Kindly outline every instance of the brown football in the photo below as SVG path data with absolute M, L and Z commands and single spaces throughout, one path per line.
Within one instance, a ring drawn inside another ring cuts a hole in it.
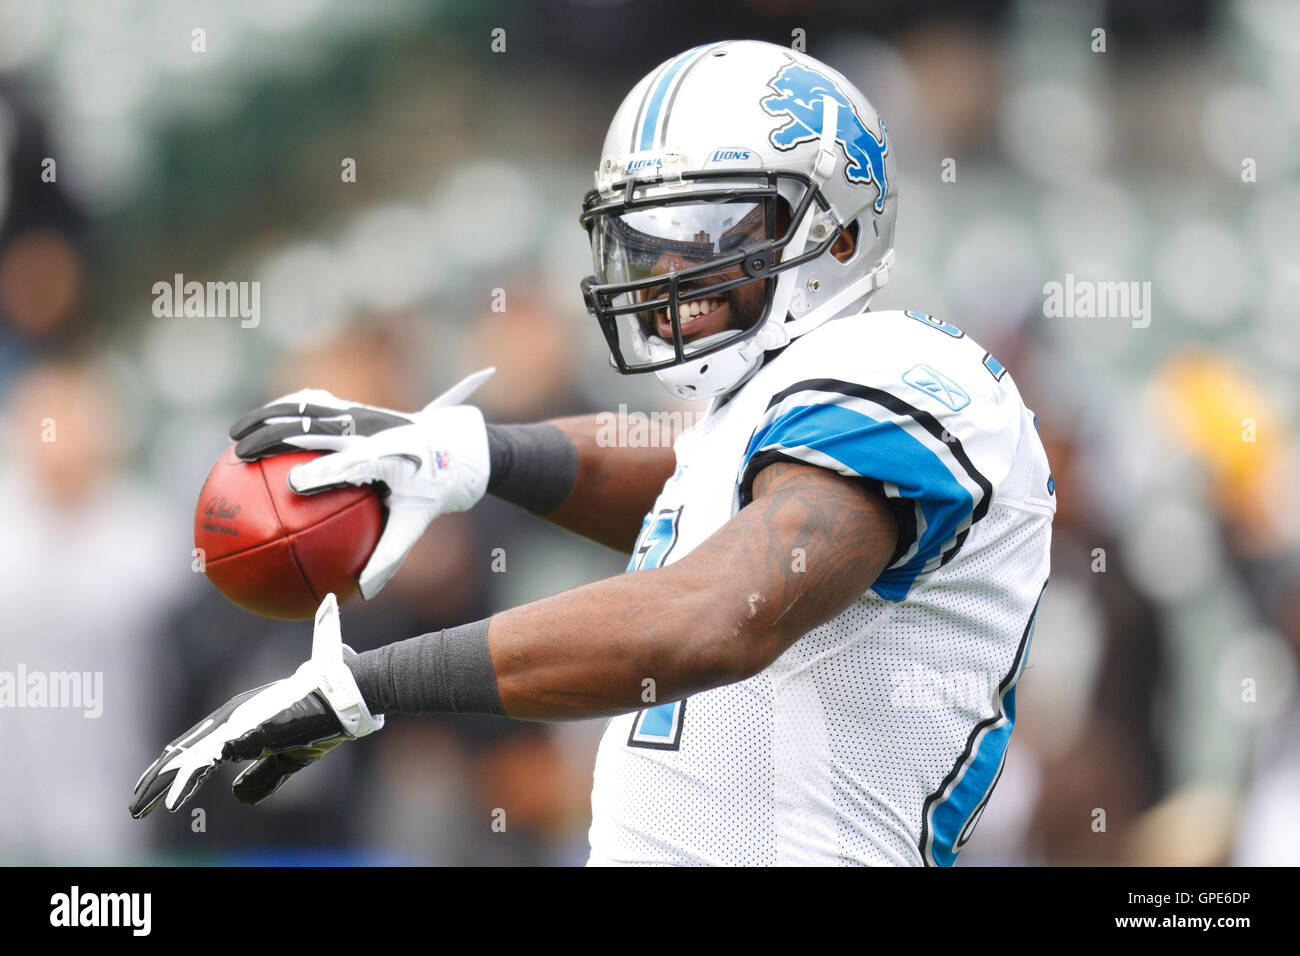
M 249 611 L 268 618 L 294 620 L 311 618 L 326 594 L 333 592 L 341 604 L 357 592 L 357 579 L 378 542 L 384 519 L 380 496 L 374 486 L 349 486 L 308 495 L 293 492 L 286 477 L 293 467 L 318 456 L 320 452 L 303 452 L 273 456 L 252 462 L 238 460 L 231 445 L 212 468 L 200 493 L 195 515 L 194 541 L 208 579 L 226 598 Z

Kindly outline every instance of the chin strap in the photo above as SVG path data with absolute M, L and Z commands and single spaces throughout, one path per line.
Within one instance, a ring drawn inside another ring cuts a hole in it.
M 819 306 L 798 319 L 793 319 L 784 323 L 784 330 L 790 339 L 801 336 L 834 317 L 843 309 L 859 298 L 880 289 L 889 281 L 895 251 L 891 248 L 886 252 L 878 266 L 866 275 L 851 283 Z

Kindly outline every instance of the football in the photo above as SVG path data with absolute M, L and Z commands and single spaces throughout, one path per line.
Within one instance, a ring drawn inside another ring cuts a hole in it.
M 272 456 L 252 462 L 240 461 L 231 445 L 213 466 L 200 492 L 195 514 L 194 539 L 199 565 L 219 592 L 237 605 L 263 617 L 285 620 L 310 619 L 325 596 L 333 591 L 341 604 L 357 592 L 357 579 L 378 542 L 384 519 L 380 495 L 373 486 L 347 486 L 309 495 L 296 494 L 288 485 L 288 473 L 293 467 L 318 456 L 320 452 L 303 452 Z

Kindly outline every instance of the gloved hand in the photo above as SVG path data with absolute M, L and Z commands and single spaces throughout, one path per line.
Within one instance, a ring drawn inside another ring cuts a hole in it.
M 290 470 L 288 483 L 294 491 L 306 494 L 345 484 L 383 483 L 387 488 L 385 503 L 389 514 L 381 537 L 358 582 L 362 598 L 373 598 L 391 578 L 430 523 L 441 514 L 468 510 L 485 495 L 489 474 L 488 438 L 482 414 L 476 407 L 460 404 L 496 371 L 491 367 L 469 376 L 413 414 L 346 402 L 323 390 L 306 389 L 282 397 L 241 417 L 231 428 L 230 437 L 236 441 L 236 455 L 245 460 L 304 450 L 322 450 L 334 452 Z
M 342 644 L 337 600 L 329 593 L 316 614 L 312 655 L 292 676 L 239 695 L 171 742 L 137 781 L 129 808 L 133 818 L 142 819 L 163 799 L 168 810 L 178 811 L 221 763 L 255 760 L 232 784 L 235 798 L 250 805 L 259 803 L 280 788 L 288 778 L 346 740 L 364 736 L 384 727 L 384 716 L 372 716 L 343 657 L 353 651 Z

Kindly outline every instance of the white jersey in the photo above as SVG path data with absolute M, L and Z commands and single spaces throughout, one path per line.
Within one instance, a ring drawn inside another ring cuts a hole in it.
M 794 342 L 674 444 L 678 466 L 646 519 L 628 570 L 667 565 L 686 555 L 746 505 L 756 472 L 775 460 L 795 460 L 863 479 L 896 503 L 901 535 L 893 558 L 876 583 L 842 614 L 800 638 L 764 671 L 746 680 L 610 720 L 599 747 L 592 796 L 591 863 L 768 865 L 805 864 L 950 865 L 967 840 L 999 776 L 1015 719 L 1015 686 L 1025 664 L 1039 598 L 1047 580 L 1055 490 L 1034 420 L 1005 368 L 960 330 L 922 313 L 894 311 L 834 319 Z

